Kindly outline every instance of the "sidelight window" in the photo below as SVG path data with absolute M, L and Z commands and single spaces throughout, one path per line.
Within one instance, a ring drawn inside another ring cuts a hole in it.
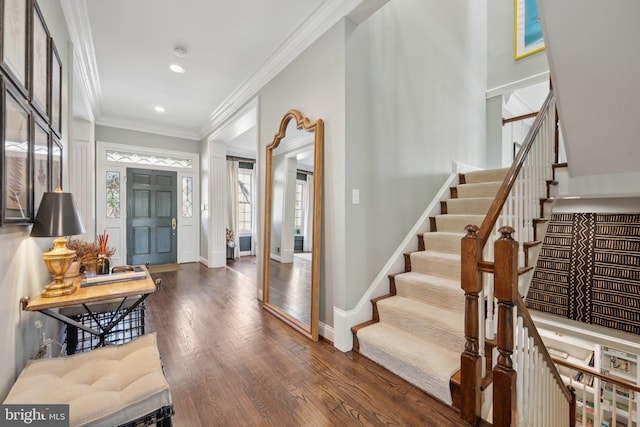
M 238 195 L 237 199 L 238 203 L 238 229 L 239 233 L 252 233 L 252 194 L 253 190 L 252 185 L 252 179 L 251 170 L 240 168 L 238 171 Z

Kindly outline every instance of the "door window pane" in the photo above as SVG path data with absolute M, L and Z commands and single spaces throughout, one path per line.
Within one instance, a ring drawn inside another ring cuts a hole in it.
M 193 181 L 192 177 L 182 177 L 182 202 L 183 200 L 182 209 L 182 216 L 185 218 L 189 218 L 193 217 Z
M 111 219 L 120 218 L 120 173 L 116 171 L 106 171 L 106 216 Z
M 252 230 L 252 206 L 251 202 L 252 198 L 252 187 L 251 172 L 250 170 L 240 169 L 238 173 L 238 231 L 242 233 L 250 233 Z
M 294 220 L 295 234 L 302 234 L 303 218 L 303 201 L 305 182 L 303 181 L 296 181 L 295 207 Z

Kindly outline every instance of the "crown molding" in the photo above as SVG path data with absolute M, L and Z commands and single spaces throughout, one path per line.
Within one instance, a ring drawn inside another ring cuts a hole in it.
M 200 138 L 193 132 L 178 130 L 172 127 L 163 127 L 156 124 L 146 126 L 139 121 L 134 121 L 121 118 L 112 118 L 103 116 L 96 120 L 95 125 L 104 126 L 133 131 L 159 135 L 195 141 L 200 141 Z
M 70 38 L 73 44 L 74 66 L 80 86 L 83 93 L 83 97 L 87 102 L 93 117 L 99 117 L 101 110 L 101 103 L 102 95 L 100 81 L 90 25 L 86 0 L 61 0 L 61 6 L 66 20 Z
M 299 25 L 281 45 L 236 89 L 223 101 L 219 107 L 210 114 L 206 123 L 200 130 L 200 137 L 204 138 L 213 132 L 248 101 L 252 98 L 274 77 L 307 48 L 341 19 L 345 17 L 367 0 L 328 0 Z

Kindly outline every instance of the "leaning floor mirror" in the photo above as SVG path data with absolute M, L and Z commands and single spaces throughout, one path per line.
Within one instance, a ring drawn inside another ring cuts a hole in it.
M 311 121 L 296 110 L 290 110 L 283 117 L 273 141 L 266 149 L 265 217 L 263 275 L 263 307 L 303 334 L 315 341 L 318 337 L 321 233 L 323 128 L 323 120 Z

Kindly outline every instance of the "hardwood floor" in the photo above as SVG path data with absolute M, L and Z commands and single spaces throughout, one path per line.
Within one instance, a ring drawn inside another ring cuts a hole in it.
M 311 313 L 311 287 L 312 265 L 311 261 L 294 255 L 292 263 L 281 263 L 274 260 L 270 260 L 270 302 L 301 322 L 306 325 L 310 325 Z
M 256 280 L 254 259 L 248 257 L 223 268 L 209 269 L 199 264 L 182 264 L 182 271 L 153 274 L 163 280 L 163 287 L 147 299 L 147 331 L 156 331 L 165 371 L 170 386 L 176 414 L 173 419 L 176 427 L 224 426 L 465 426 L 456 411 L 436 400 L 367 359 L 354 352 L 342 353 L 325 341 L 313 343 L 262 309 L 256 297 Z

